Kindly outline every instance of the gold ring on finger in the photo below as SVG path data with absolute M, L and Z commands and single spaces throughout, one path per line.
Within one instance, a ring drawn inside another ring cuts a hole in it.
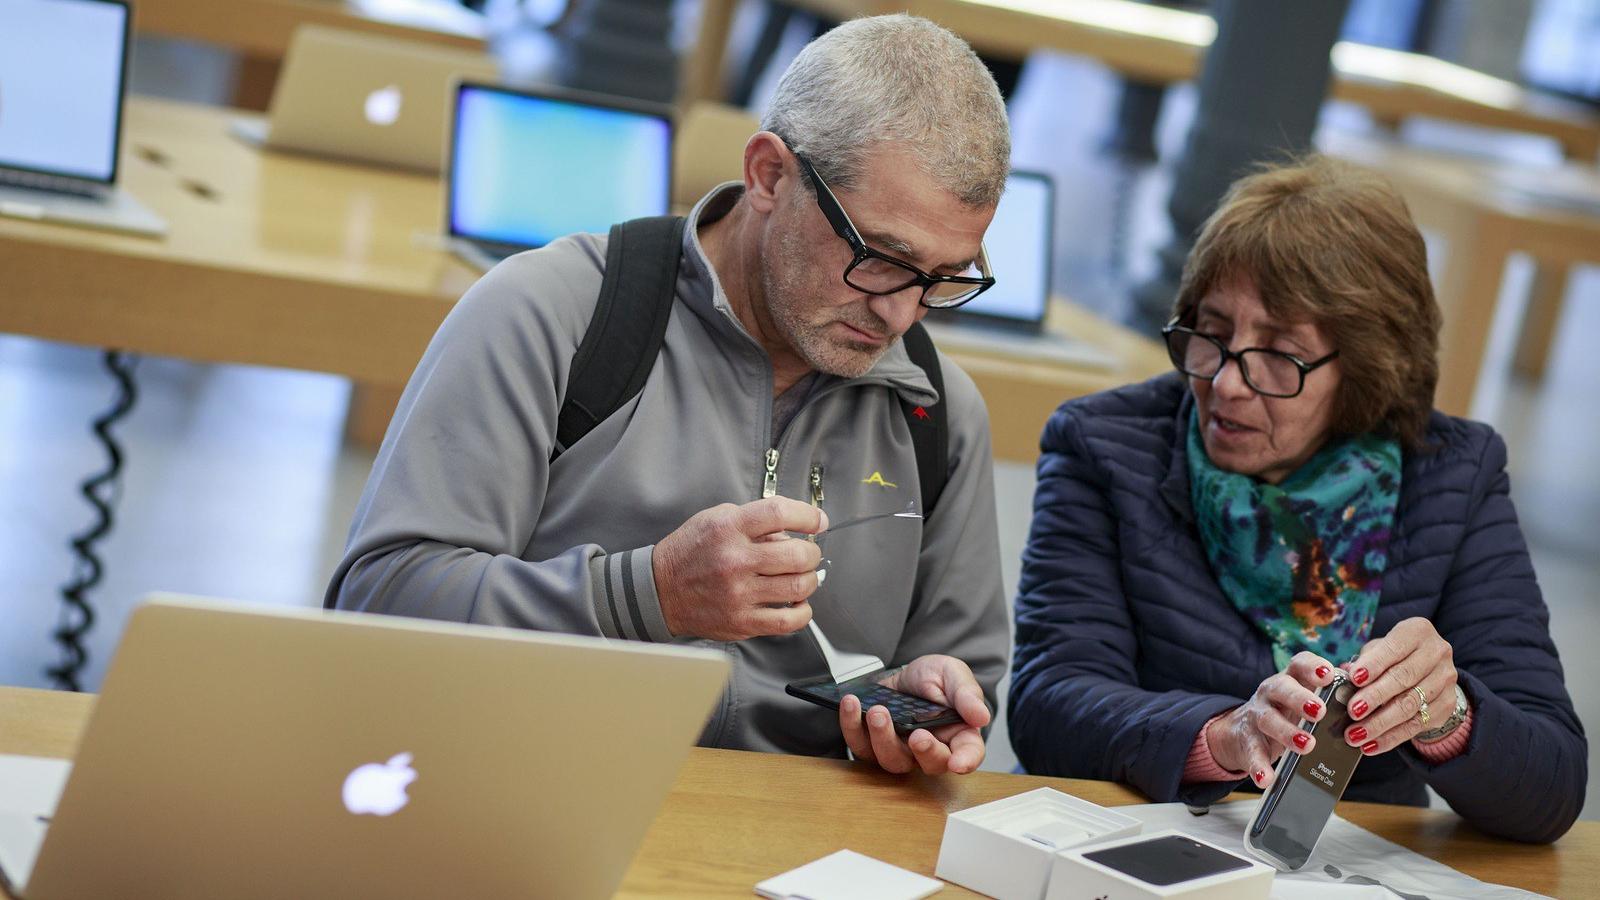
M 1420 685 L 1412 688 L 1418 697 L 1419 701 L 1419 720 L 1421 725 L 1425 726 L 1429 724 L 1430 715 L 1425 693 Z

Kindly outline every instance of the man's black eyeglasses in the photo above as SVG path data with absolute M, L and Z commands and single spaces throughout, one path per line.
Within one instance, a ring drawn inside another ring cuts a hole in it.
M 1340 352 L 1334 351 L 1314 361 L 1307 362 L 1289 353 L 1263 348 L 1248 348 L 1233 352 L 1219 339 L 1180 325 L 1174 319 L 1163 328 L 1170 359 L 1178 370 L 1188 376 L 1212 381 L 1230 359 L 1236 361 L 1245 382 L 1259 394 L 1277 398 L 1290 398 L 1298 395 L 1303 391 L 1306 375 L 1338 357 Z
M 839 202 L 806 157 L 796 153 L 796 158 L 813 186 L 819 207 L 837 235 L 848 244 L 854 255 L 843 275 L 844 283 L 855 289 L 872 295 L 890 295 L 918 285 L 922 290 L 920 302 L 925 307 L 944 309 L 957 307 L 973 299 L 995 283 L 986 251 L 981 244 L 978 256 L 963 274 L 952 276 L 934 275 L 870 247 L 864 241 Z

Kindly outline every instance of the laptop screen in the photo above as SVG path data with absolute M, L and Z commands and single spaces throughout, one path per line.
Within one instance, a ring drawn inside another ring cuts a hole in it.
M 667 114 L 535 93 L 465 84 L 457 89 L 448 190 L 448 229 L 452 236 L 537 248 L 569 233 L 606 232 L 612 224 L 634 218 L 666 214 L 670 201 L 672 125 Z
M 996 285 L 957 311 L 967 315 L 1022 324 L 1037 324 L 1044 320 L 1050 292 L 1053 221 L 1053 185 L 1047 175 L 1014 170 L 1008 177 L 1006 188 L 984 240 L 996 279 Z
M 0 166 L 111 183 L 115 175 L 129 14 L 127 5 L 109 0 L 3 0 L 0 4 Z

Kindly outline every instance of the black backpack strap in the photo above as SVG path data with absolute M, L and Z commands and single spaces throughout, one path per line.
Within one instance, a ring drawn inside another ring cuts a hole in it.
M 921 323 L 916 323 L 902 336 L 910 358 L 927 376 L 939 399 L 934 405 L 920 406 L 901 399 L 902 406 L 912 438 L 923 500 L 923 515 L 930 518 L 948 479 L 948 453 L 949 433 L 942 372 L 933 341 Z
M 560 410 L 552 461 L 640 392 L 658 356 L 675 298 L 685 224 L 684 217 L 654 217 L 632 220 L 611 227 L 605 269 L 598 304 L 571 366 L 566 394 Z

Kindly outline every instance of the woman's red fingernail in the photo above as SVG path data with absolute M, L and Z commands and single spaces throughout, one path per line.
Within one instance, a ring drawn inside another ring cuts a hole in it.
M 1295 734 L 1292 740 L 1295 746 L 1303 751 L 1309 743 L 1309 737 L 1305 732 L 1300 732 Z
M 1315 676 L 1319 679 L 1326 678 L 1330 670 L 1329 666 L 1325 665 L 1319 665 L 1315 670 Z
M 1303 706 L 1303 711 L 1308 718 L 1316 718 L 1320 713 L 1322 708 L 1320 704 L 1314 701 L 1307 701 Z
M 1365 741 L 1368 735 L 1367 730 L 1363 727 L 1359 727 L 1352 729 L 1349 733 L 1349 740 L 1358 742 Z
M 1253 776 L 1254 779 L 1258 784 L 1264 781 L 1266 777 L 1266 770 L 1257 770 Z
M 1370 754 L 1375 753 L 1378 747 L 1378 742 L 1374 741 L 1370 741 L 1362 745 L 1361 749 L 1364 754 Z
M 1364 716 L 1367 712 L 1369 708 L 1369 704 L 1364 700 L 1358 700 L 1350 706 L 1352 715 L 1358 718 Z
M 1370 676 L 1368 670 L 1364 667 L 1357 667 L 1352 674 L 1351 679 L 1357 686 L 1364 685 Z

